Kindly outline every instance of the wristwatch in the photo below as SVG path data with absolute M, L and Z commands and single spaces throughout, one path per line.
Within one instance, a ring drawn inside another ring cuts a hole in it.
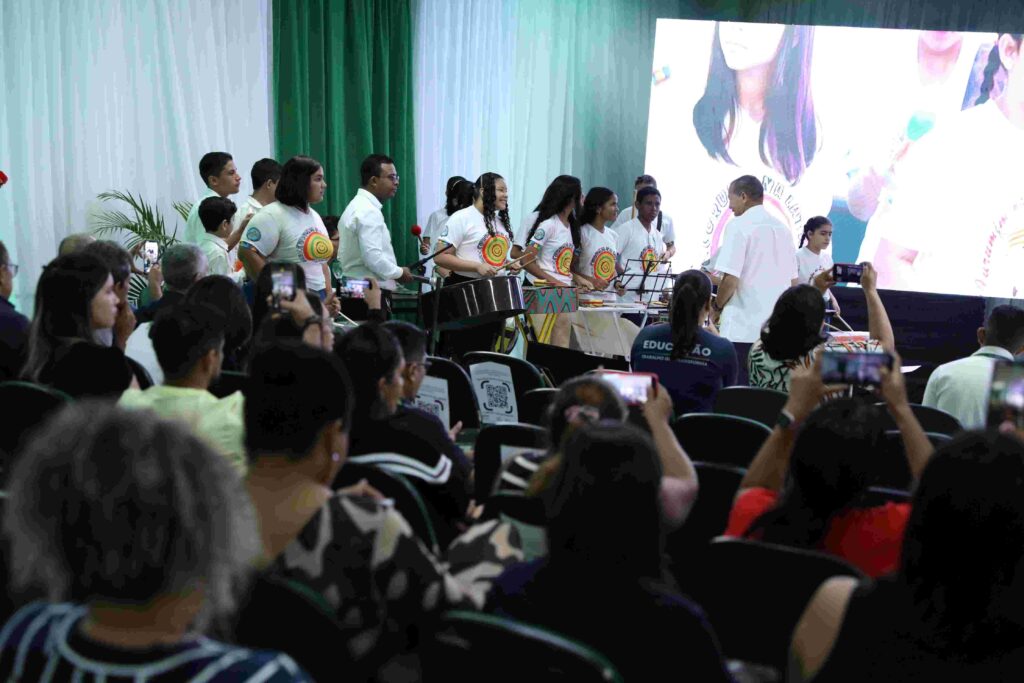
M 795 424 L 795 417 L 783 409 L 779 413 L 776 423 L 776 425 L 784 430 L 792 428 Z
M 322 321 L 321 317 L 316 315 L 311 315 L 302 322 L 301 329 L 303 332 L 309 327 L 313 325 L 319 325 Z

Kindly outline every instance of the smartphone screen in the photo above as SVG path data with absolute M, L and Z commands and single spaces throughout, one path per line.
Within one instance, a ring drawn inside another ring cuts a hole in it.
M 634 373 L 607 371 L 597 373 L 601 379 L 612 385 L 627 404 L 634 405 L 639 405 L 646 402 L 649 388 L 657 382 L 657 376 L 651 373 Z
M 989 397 L 988 426 L 998 428 L 1008 423 L 1014 428 L 1018 430 L 1024 429 L 1024 364 L 1020 363 L 1000 362 L 994 367 Z
M 339 295 L 343 297 L 360 299 L 365 298 L 365 292 L 369 287 L 369 281 L 365 279 L 344 278 L 338 290 Z
M 863 266 L 854 264 L 835 263 L 833 267 L 833 278 L 836 282 L 851 283 L 860 283 L 863 272 Z
M 822 381 L 827 384 L 846 384 L 876 386 L 880 385 L 882 380 L 881 370 L 883 367 L 892 369 L 893 358 L 888 352 L 850 352 L 830 351 L 826 350 L 823 355 L 822 362 Z
M 276 306 L 277 302 L 281 300 L 294 300 L 295 296 L 295 279 L 294 268 L 289 264 L 273 264 L 271 274 L 272 291 L 271 293 Z
M 148 273 L 153 265 L 157 263 L 159 259 L 159 244 L 155 241 L 146 241 L 144 244 L 143 250 L 144 272 Z

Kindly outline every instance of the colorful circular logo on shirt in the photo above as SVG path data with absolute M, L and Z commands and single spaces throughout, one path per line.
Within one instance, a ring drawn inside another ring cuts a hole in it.
M 658 260 L 659 260 L 656 252 L 652 247 L 648 247 L 641 252 L 641 259 L 644 264 L 644 268 L 648 273 L 653 271 L 656 267 Z
M 506 237 L 502 235 L 494 235 L 485 237 L 480 246 L 480 251 L 483 261 L 489 265 L 496 267 L 504 264 L 509 250 L 509 243 Z
M 246 234 L 246 239 L 251 242 L 259 242 L 262 236 L 260 230 L 256 227 L 248 227 Z
M 604 280 L 610 280 L 616 275 L 616 259 L 614 254 L 609 248 L 602 248 L 593 256 L 591 261 L 593 274 L 596 278 Z
M 556 253 L 554 261 L 557 272 L 562 275 L 569 275 L 573 254 L 573 249 L 571 245 L 563 245 Z
M 330 259 L 333 254 L 333 245 L 328 237 L 324 234 L 312 228 L 303 236 L 301 252 L 303 257 L 306 261 L 325 261 Z

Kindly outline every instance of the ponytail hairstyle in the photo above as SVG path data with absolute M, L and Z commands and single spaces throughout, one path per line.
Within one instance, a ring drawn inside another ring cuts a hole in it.
M 978 97 L 975 104 L 979 105 L 989 101 L 993 89 L 995 85 L 995 79 L 1000 69 L 1004 68 L 1000 54 L 999 41 L 1003 35 L 1009 35 L 1018 46 L 1020 47 L 1024 38 L 1024 34 L 998 34 L 996 42 L 991 49 L 989 53 L 988 61 L 983 73 L 983 79 Z
M 881 410 L 864 399 L 838 399 L 824 403 L 810 415 L 796 436 L 784 485 L 774 508 L 765 512 L 752 523 L 745 535 L 767 542 L 810 549 L 820 549 L 834 519 L 858 505 L 862 495 L 871 484 L 879 466 L 877 460 L 884 431 Z
M 811 68 L 813 48 L 814 28 L 807 26 L 787 26 L 783 32 L 769 78 L 769 87 L 765 95 L 765 115 L 760 127 L 759 153 L 763 163 L 783 174 L 790 183 L 797 184 L 814 157 L 818 146 L 818 131 L 811 87 Z M 693 108 L 693 123 L 698 136 L 709 156 L 736 166 L 728 151 L 736 127 L 738 104 L 736 73 L 728 66 L 720 40 L 720 27 L 716 23 L 706 87 L 703 95 Z
M 670 312 L 670 321 L 673 344 L 671 359 L 676 360 L 685 358 L 694 346 L 701 321 L 699 319 L 700 313 L 710 300 L 712 291 L 711 279 L 700 270 L 688 270 L 677 276 L 674 284 Z
M 456 212 L 473 204 L 475 196 L 476 188 L 472 182 L 464 178 L 459 178 L 455 183 L 450 183 L 446 195 L 446 202 L 445 209 L 446 215 L 451 216 Z
M 538 214 L 530 230 L 525 243 L 529 243 L 541 223 L 560 213 L 572 201 L 573 209 L 568 219 L 574 250 L 578 250 L 581 246 L 580 235 L 580 223 L 577 216 L 577 210 L 582 200 L 582 185 L 580 180 L 574 176 L 562 175 L 555 178 L 549 185 L 536 209 Z
M 497 180 L 505 180 L 498 173 L 487 172 L 478 177 L 474 185 L 475 190 L 474 201 L 477 197 L 481 198 L 483 205 L 483 212 L 486 230 L 490 236 L 494 236 L 496 232 L 493 219 L 496 208 L 496 194 L 495 185 Z M 513 233 L 507 207 L 497 214 L 510 239 L 514 240 Z
M 832 225 L 831 221 L 827 218 L 822 216 L 814 216 L 807 221 L 804 226 L 802 235 L 798 245 L 798 249 L 802 248 L 805 243 L 809 241 L 809 236 L 811 235 L 819 229 L 827 225 Z
M 598 214 L 604 205 L 615 193 L 609 188 L 599 186 L 590 189 L 586 195 L 583 205 L 579 220 L 580 226 L 585 225 L 592 224 Z

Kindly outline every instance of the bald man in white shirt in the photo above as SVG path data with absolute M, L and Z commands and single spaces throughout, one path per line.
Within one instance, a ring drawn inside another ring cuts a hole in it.
M 743 176 L 731 182 L 728 193 L 730 207 L 735 217 L 729 225 L 724 241 L 715 258 L 715 268 L 723 276 L 712 306 L 720 316 L 720 334 L 734 343 L 740 363 L 740 384 L 745 383 L 747 355 L 753 342 L 759 338 L 762 326 L 770 315 L 779 296 L 789 287 L 798 283 L 797 264 L 790 231 L 783 223 L 769 214 L 763 207 L 764 189 L 757 177 Z
M 361 164 L 361 187 L 342 213 L 339 223 L 339 260 L 345 278 L 366 279 L 373 278 L 377 280 L 384 294 L 385 310 L 390 310 L 390 296 L 399 282 L 406 283 L 412 280 L 410 269 L 398 265 L 390 234 L 381 209 L 384 202 L 395 196 L 399 186 L 399 177 L 393 160 L 385 155 L 371 153 Z M 360 307 L 346 299 L 343 303 L 343 312 L 351 317 L 363 318 Z

